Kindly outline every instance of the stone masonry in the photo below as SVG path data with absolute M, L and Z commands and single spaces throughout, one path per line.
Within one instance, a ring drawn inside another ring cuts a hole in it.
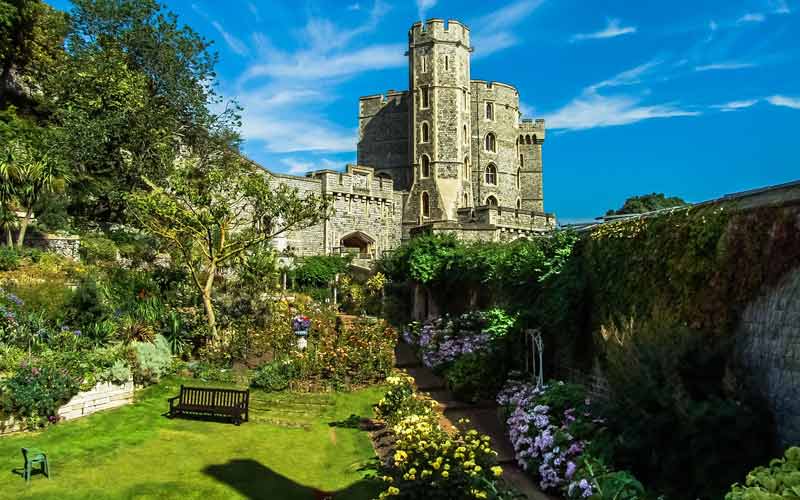
M 470 60 L 473 50 L 468 27 L 455 20 L 431 19 L 413 24 L 408 33 L 409 89 L 362 97 L 359 101 L 359 137 L 356 165 L 348 165 L 344 173 L 328 170 L 314 171 L 302 177 L 266 172 L 274 181 L 296 187 L 300 192 L 333 197 L 334 215 L 319 225 L 283 235 L 275 244 L 279 250 L 299 256 L 336 253 L 345 250 L 373 258 L 400 245 L 403 240 L 423 233 L 449 233 L 466 240 L 506 241 L 537 234 L 555 227 L 555 216 L 543 212 L 542 148 L 545 138 L 545 122 L 521 117 L 518 89 L 508 84 L 471 78 Z

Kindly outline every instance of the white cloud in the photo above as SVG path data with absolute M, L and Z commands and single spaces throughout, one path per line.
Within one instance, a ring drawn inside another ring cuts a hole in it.
M 700 115 L 700 112 L 683 109 L 672 103 L 666 103 L 654 105 L 642 105 L 639 97 L 622 95 L 614 96 L 604 96 L 588 90 L 562 108 L 544 117 L 550 129 L 579 130 L 602 127 L 626 125 L 650 119 Z
M 572 42 L 592 39 L 605 39 L 612 38 L 628 34 L 636 33 L 637 28 L 633 26 L 627 26 L 623 27 L 619 19 L 613 18 L 615 19 L 608 19 L 606 27 L 599 31 L 591 33 L 577 34 L 572 37 Z
M 322 170 L 326 169 L 333 170 L 339 170 L 344 166 L 346 162 L 335 161 L 327 158 L 311 159 L 292 157 L 279 159 L 279 162 L 288 167 L 287 173 L 294 175 L 301 175 L 311 171 Z
M 613 87 L 627 85 L 632 85 L 641 83 L 641 77 L 657 66 L 661 64 L 662 61 L 655 59 L 635 67 L 629 70 L 624 71 L 609 79 L 593 85 L 588 88 L 593 91 L 606 87 Z
M 432 8 L 437 4 L 437 0 L 416 0 L 416 3 L 418 11 L 418 17 L 420 21 L 425 21 L 425 16 L 427 15 L 427 11 Z
M 771 104 L 777 106 L 786 107 L 800 110 L 800 97 L 791 97 L 780 95 L 774 95 L 765 99 Z
M 212 25 L 221 35 L 228 46 L 236 53 L 240 55 L 248 55 L 248 49 L 246 45 L 240 40 L 236 37 L 230 33 L 226 31 L 220 23 L 216 21 L 212 21 Z
M 713 105 L 712 107 L 721 111 L 726 112 L 736 111 L 741 109 L 745 109 L 751 107 L 760 101 L 757 99 L 750 99 L 748 100 L 743 100 L 733 101 L 722 104 L 717 105 Z
M 715 63 L 704 65 L 697 66 L 693 69 L 697 72 L 711 71 L 728 70 L 733 70 L 751 68 L 757 66 L 755 63 L 745 62 L 730 61 L 728 62 Z
M 288 153 L 306 151 L 337 152 L 350 152 L 355 151 L 357 131 L 345 128 L 329 122 L 323 118 L 311 115 L 299 115 L 293 118 L 286 115 L 274 115 L 267 113 L 249 113 L 245 111 L 243 118 L 242 134 L 249 141 L 262 141 L 266 151 L 276 153 Z
M 250 12 L 254 17 L 255 21 L 260 23 L 261 21 L 260 13 L 256 5 L 252 2 L 247 2 L 247 7 Z
M 282 61 L 278 60 L 260 64 L 253 65 L 244 72 L 239 81 L 244 82 L 257 77 L 285 78 L 295 80 L 306 80 L 329 79 L 351 76 L 358 73 L 383 69 L 401 67 L 408 63 L 404 55 L 405 45 L 374 45 L 353 51 L 341 53 L 329 56 L 310 52 L 295 53 Z
M 760 23 L 766 20 L 766 16 L 762 13 L 758 12 L 752 13 L 747 13 L 738 19 L 737 22 L 738 24 L 749 23 Z
M 782 14 L 780 15 L 789 14 L 792 12 L 786 0 L 777 0 L 770 2 L 773 8 L 772 12 L 776 14 Z
M 347 10 L 352 11 L 357 11 L 361 9 L 361 5 L 358 3 L 354 3 L 347 6 Z
M 537 8 L 542 4 L 544 0 L 519 0 L 469 23 L 473 27 L 474 31 L 471 37 L 471 42 L 475 50 L 472 59 L 481 59 L 501 50 L 517 45 L 521 41 L 517 34 L 516 26 L 521 23 Z

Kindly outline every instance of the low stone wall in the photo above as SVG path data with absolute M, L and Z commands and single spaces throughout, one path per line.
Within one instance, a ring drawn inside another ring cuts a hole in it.
M 37 235 L 26 237 L 25 244 L 30 247 L 55 253 L 62 256 L 77 260 L 79 258 L 80 242 L 80 238 L 76 236 Z
M 134 395 L 134 383 L 130 381 L 124 384 L 118 385 L 106 382 L 96 384 L 93 388 L 87 391 L 80 392 L 58 410 L 58 416 L 65 420 L 71 420 L 103 410 L 115 408 L 131 403 Z M 0 435 L 23 431 L 25 423 L 12 417 L 0 422 Z

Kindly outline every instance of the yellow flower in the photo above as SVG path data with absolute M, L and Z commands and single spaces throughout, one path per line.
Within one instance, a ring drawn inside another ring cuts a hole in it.
M 449 476 L 449 472 L 446 470 L 445 469 L 442 473 L 442 477 L 444 478 L 448 478 Z
M 394 496 L 399 494 L 399 489 L 396 487 L 392 486 L 387 489 L 387 493 L 391 496 Z
M 503 471 L 501 467 L 499 466 L 493 466 L 491 469 L 492 472 L 495 477 L 499 477 L 502 475 Z

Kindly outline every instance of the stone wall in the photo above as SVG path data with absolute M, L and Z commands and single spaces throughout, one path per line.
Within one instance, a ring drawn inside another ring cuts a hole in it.
M 78 236 L 61 236 L 45 234 L 43 235 L 33 235 L 26 237 L 25 242 L 26 246 L 39 249 L 45 251 L 52 252 L 62 256 L 77 260 L 79 259 L 80 239 Z
M 741 317 L 737 333 L 737 346 L 741 363 L 752 387 L 766 399 L 775 418 L 779 442 L 783 446 L 800 444 L 800 267 L 786 275 L 775 287 L 768 290 L 747 306 Z
M 393 180 L 398 189 L 409 189 L 413 180 L 409 166 L 408 147 L 409 134 L 408 133 L 409 123 L 408 108 L 410 99 L 408 91 L 398 92 L 389 90 L 386 94 L 362 97 L 359 102 L 359 137 L 357 163 L 374 167 L 376 174 L 385 174 Z
M 103 410 L 115 408 L 129 404 L 133 401 L 134 387 L 133 381 L 120 385 L 104 382 L 98 383 L 91 390 L 80 392 L 58 410 L 58 416 L 65 420 L 70 420 L 82 417 Z M 0 435 L 26 430 L 23 422 L 12 417 L 0 422 Z

